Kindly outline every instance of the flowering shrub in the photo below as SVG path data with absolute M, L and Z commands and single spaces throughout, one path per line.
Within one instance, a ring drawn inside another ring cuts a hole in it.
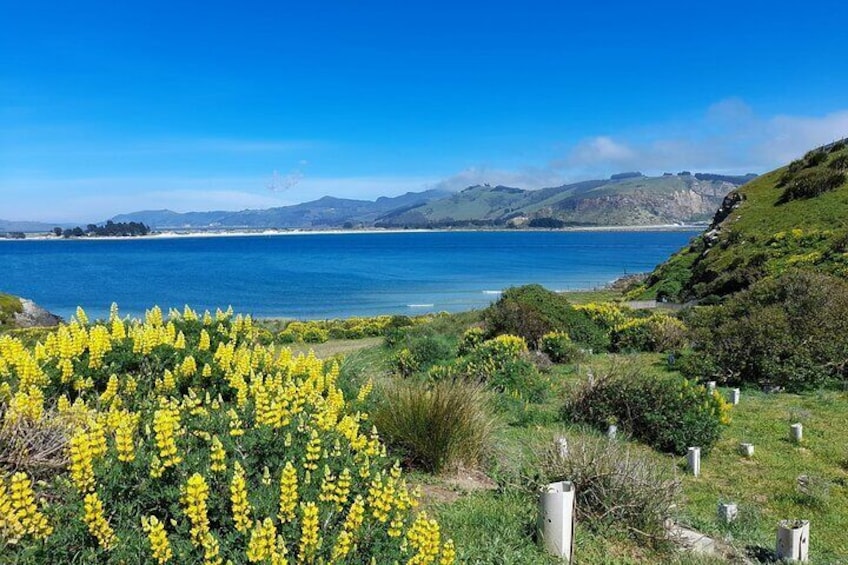
M 426 315 L 413 318 L 402 316 L 392 316 L 384 315 L 372 317 L 355 317 L 343 319 L 320 320 L 303 322 L 299 321 L 291 321 L 286 326 L 277 336 L 278 341 L 285 343 L 301 342 L 312 343 L 323 343 L 330 339 L 356 339 L 381 336 L 389 329 L 414 325 L 432 319 L 432 316 Z
M 658 376 L 643 372 L 637 367 L 613 367 L 608 374 L 600 375 L 577 391 L 564 407 L 565 416 L 572 421 L 586 423 L 604 431 L 611 420 L 615 421 L 623 431 L 661 451 L 682 454 L 691 446 L 700 446 L 705 455 L 719 439 L 722 426 L 730 422 L 730 406 L 717 391 L 711 392 L 687 379 L 675 376 Z
M 542 336 L 540 343 L 540 347 L 541 351 L 548 355 L 551 361 L 558 363 L 569 363 L 574 361 L 581 356 L 579 347 L 573 343 L 567 333 L 563 332 L 550 332 Z
M 314 358 L 257 344 L 257 331 L 250 317 L 233 317 L 231 311 L 199 315 L 188 308 L 165 317 L 158 307 L 147 312 L 144 321 L 122 320 L 115 306 L 108 321 L 89 325 L 84 312 L 31 348 L 9 336 L 0 337 L 0 431 L 25 426 L 34 431 L 61 423 L 68 437 L 60 459 L 65 467 L 35 484 L 38 460 L 22 460 L 15 475 L 0 474 L 0 552 L 12 562 L 254 563 L 451 563 L 455 552 L 451 541 L 442 539 L 438 524 L 415 510 L 417 497 L 409 491 L 396 463 L 393 467 L 375 430 L 367 427 L 368 416 L 357 409 L 368 392 L 348 400 L 336 384 L 338 366 Z

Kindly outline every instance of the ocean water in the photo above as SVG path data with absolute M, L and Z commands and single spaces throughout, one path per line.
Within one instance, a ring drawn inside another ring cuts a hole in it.
M 384 314 L 418 314 L 435 311 L 460 311 L 485 307 L 509 286 L 536 282 L 554 290 L 595 288 L 628 273 L 647 272 L 689 241 L 695 231 L 650 231 L 642 232 L 439 232 L 261 235 L 217 237 L 148 238 L 121 240 L 37 240 L 0 242 L 0 291 L 30 298 L 56 314 L 68 318 L 79 304 L 93 317 L 105 316 L 114 301 L 124 314 L 139 315 L 153 305 L 182 308 L 186 303 L 199 310 L 232 307 L 238 312 L 264 317 L 312 319 Z

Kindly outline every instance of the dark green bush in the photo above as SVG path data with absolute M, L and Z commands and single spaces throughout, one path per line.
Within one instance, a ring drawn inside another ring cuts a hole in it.
M 826 161 L 828 157 L 828 152 L 821 150 L 815 150 L 808 153 L 805 157 L 805 166 L 809 168 L 818 166 Z
M 826 192 L 834 190 L 846 182 L 846 176 L 844 172 L 825 169 L 813 169 L 808 171 L 804 171 L 795 175 L 793 179 L 787 183 L 780 200 L 783 203 L 794 200 L 812 198 L 816 197 Z
M 825 274 L 794 270 L 779 277 L 761 281 L 719 306 L 700 309 L 694 312 L 690 322 L 695 350 L 704 360 L 686 373 L 692 377 L 714 380 L 731 384 L 744 384 L 781 386 L 791 391 L 801 391 L 835 384 L 845 379 L 848 362 L 848 283 L 841 279 Z
M 583 422 L 604 431 L 612 420 L 625 432 L 661 451 L 684 454 L 689 446 L 698 446 L 707 454 L 720 437 L 722 423 L 728 422 L 728 407 L 720 395 L 710 393 L 703 387 L 675 375 L 657 376 L 644 373 L 637 366 L 619 366 L 587 383 L 574 394 L 564 408 L 564 416 L 572 422 Z
M 843 154 L 834 158 L 828 165 L 828 167 L 835 170 L 842 171 L 848 170 L 848 154 Z
M 598 350 L 606 350 L 609 346 L 609 337 L 605 331 L 585 314 L 575 309 L 564 296 L 548 290 L 537 284 L 507 289 L 496 303 L 485 310 L 483 316 L 488 335 L 512 334 L 523 337 L 531 347 L 537 348 L 543 335 L 553 331 L 564 331 L 578 344 Z

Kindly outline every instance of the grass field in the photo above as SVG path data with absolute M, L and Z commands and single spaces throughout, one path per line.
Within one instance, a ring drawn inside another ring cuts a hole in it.
M 702 460 L 702 474 L 697 479 L 684 473 L 685 458 L 661 454 L 632 441 L 631 448 L 675 468 L 682 480 L 684 497 L 675 520 L 727 544 L 739 556 L 767 558 L 773 551 L 778 520 L 796 518 L 811 520 L 811 556 L 814 563 L 830 564 L 845 563 L 848 550 L 848 436 L 848 393 L 824 392 L 803 396 L 743 390 L 741 403 L 733 409 L 732 420 L 713 452 Z M 670 372 L 665 356 L 655 354 L 596 355 L 579 366 L 555 366 L 552 372 L 559 390 L 548 402 L 534 407 L 534 416 L 521 425 L 509 425 L 504 414 L 497 436 L 496 454 L 486 470 L 494 485 L 459 484 L 454 478 L 415 474 L 416 480 L 426 491 L 447 491 L 449 495 L 424 499 L 456 543 L 463 562 L 483 564 L 530 564 L 554 562 L 541 551 L 535 539 L 536 499 L 533 483 L 538 453 L 559 434 L 574 439 L 598 433 L 564 423 L 557 418 L 568 387 L 583 379 L 589 367 L 597 374 L 612 365 L 626 361 L 638 363 L 642 369 L 659 375 Z M 727 562 L 723 558 L 653 552 L 617 532 L 595 532 L 577 524 L 576 563 L 672 563 L 696 565 Z M 363 374 L 388 379 L 386 348 L 377 346 L 358 350 L 345 361 Z M 718 502 L 738 503 L 739 519 L 729 526 L 718 523 L 716 511 Z M 789 441 L 789 425 L 797 420 L 805 425 L 805 438 L 798 447 Z M 742 441 L 755 444 L 755 454 L 750 460 L 739 455 L 738 446 Z M 805 494 L 797 486 L 798 476 L 809 476 L 810 492 Z

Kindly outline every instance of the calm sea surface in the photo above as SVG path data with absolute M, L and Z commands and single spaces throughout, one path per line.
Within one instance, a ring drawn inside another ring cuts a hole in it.
M 275 236 L 187 237 L 173 239 L 0 241 L 0 291 L 27 297 L 67 319 L 79 304 L 92 316 L 104 316 L 114 300 L 125 314 L 139 315 L 156 303 L 164 309 L 188 304 L 200 310 L 232 305 L 236 311 L 263 317 L 324 318 L 393 313 L 416 314 L 432 311 L 459 311 L 484 307 L 497 297 L 498 291 L 513 285 L 538 283 L 555 290 L 590 288 L 603 285 L 624 274 L 649 271 L 694 236 L 694 231 L 650 232 L 459 232 L 316 234 Z

